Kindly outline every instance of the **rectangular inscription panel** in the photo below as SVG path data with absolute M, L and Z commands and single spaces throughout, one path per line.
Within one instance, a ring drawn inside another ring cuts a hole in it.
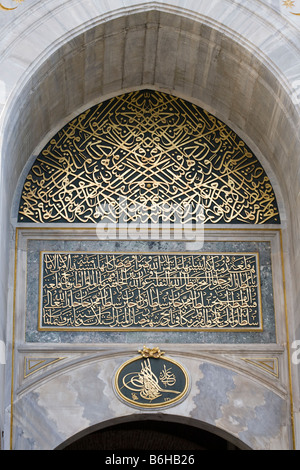
M 173 329 L 178 330 L 262 330 L 262 319 L 258 253 L 148 253 L 56 252 L 42 252 L 40 259 L 39 330 L 84 330 L 88 329 L 109 331 L 118 329 L 149 330 Z

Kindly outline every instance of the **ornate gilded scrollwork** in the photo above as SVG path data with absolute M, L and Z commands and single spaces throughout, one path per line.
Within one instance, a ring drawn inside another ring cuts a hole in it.
M 41 223 L 58 222 L 97 223 L 104 220 L 109 222 L 148 223 L 168 222 L 193 223 L 200 220 L 204 223 L 241 223 L 252 224 L 279 223 L 279 213 L 273 188 L 263 168 L 245 143 L 225 124 L 204 110 L 179 98 L 155 91 L 138 91 L 119 96 L 89 109 L 61 129 L 49 142 L 35 161 L 25 181 L 19 208 L 19 222 L 34 222 Z

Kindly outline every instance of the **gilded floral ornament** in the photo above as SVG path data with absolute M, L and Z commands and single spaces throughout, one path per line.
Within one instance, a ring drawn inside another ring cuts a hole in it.
M 3 3 L 0 3 L 0 4 L 0 9 L 5 11 L 9 11 L 14 10 L 18 7 L 18 5 L 13 7 L 7 7 L 1 4 Z M 14 1 L 14 2 L 19 4 L 23 2 L 25 0 L 11 0 Z
M 159 359 L 162 355 L 166 354 L 164 352 L 160 351 L 161 350 L 157 347 L 150 349 L 152 348 L 148 348 L 145 346 L 144 345 L 143 350 L 142 350 L 137 351 L 142 355 L 143 358 L 148 358 L 150 357 Z
M 295 3 L 296 0 L 283 0 L 282 5 L 284 7 L 288 9 L 292 9 L 296 6 Z M 299 16 L 300 16 L 300 11 L 299 13 L 292 11 L 288 12 L 294 15 Z

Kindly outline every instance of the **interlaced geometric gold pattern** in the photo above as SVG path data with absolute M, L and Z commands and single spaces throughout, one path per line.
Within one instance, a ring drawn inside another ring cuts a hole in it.
M 279 213 L 273 188 L 263 168 L 245 143 L 225 124 L 204 110 L 179 98 L 156 91 L 145 90 L 130 93 L 111 99 L 89 109 L 71 121 L 54 136 L 36 159 L 25 181 L 19 208 L 19 222 L 52 223 L 95 223 L 105 220 L 109 222 L 172 223 L 194 223 L 198 221 L 205 223 L 241 223 L 252 224 L 279 223 Z

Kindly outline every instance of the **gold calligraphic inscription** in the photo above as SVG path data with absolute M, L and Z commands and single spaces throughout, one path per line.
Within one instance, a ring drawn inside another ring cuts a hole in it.
M 152 408 L 169 406 L 183 399 L 188 391 L 189 385 L 189 381 L 188 374 L 180 364 L 168 358 L 153 358 L 155 357 L 141 358 L 137 357 L 128 361 L 118 369 L 115 379 L 115 389 L 120 398 L 126 402 L 135 406 L 146 408 Z
M 274 192 L 267 176 L 257 159 L 242 140 L 225 124 L 204 110 L 179 98 L 154 91 L 137 91 L 117 97 L 89 109 L 68 124 L 52 138 L 35 161 L 25 181 L 19 208 L 19 222 L 59 222 L 96 223 L 104 221 L 114 223 L 207 223 L 248 223 L 252 224 L 279 223 L 279 215 Z
M 257 253 L 134 253 L 42 252 L 40 267 L 40 312 L 39 329 L 59 330 L 64 329 L 127 330 L 156 330 L 163 329 L 192 330 L 211 329 L 262 330 L 260 298 L 259 263 Z

